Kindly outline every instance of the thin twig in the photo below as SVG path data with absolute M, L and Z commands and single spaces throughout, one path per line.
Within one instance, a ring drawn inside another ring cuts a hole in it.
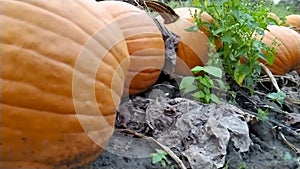
M 295 146 L 285 138 L 285 137 L 280 131 L 279 133 L 281 137 L 288 146 L 295 151 L 300 154 L 300 149 Z
M 145 139 L 145 140 L 154 142 L 164 150 L 179 166 L 182 169 L 187 169 L 186 167 L 176 154 L 171 150 L 167 147 L 162 144 L 153 138 L 152 137 L 148 137 L 135 131 L 128 129 L 116 129 L 116 131 L 118 131 L 128 133 L 138 137 L 141 138 Z
M 291 104 L 295 104 L 300 105 L 300 100 L 295 100 L 288 97 L 286 97 L 285 101 Z
M 266 73 L 269 77 L 272 83 L 277 91 L 278 93 L 280 90 L 280 89 L 275 78 L 274 77 L 274 76 L 270 70 L 262 63 L 259 63 L 259 67 L 260 66 L 264 69 Z
M 266 120 L 274 124 L 282 129 L 283 129 L 287 132 L 293 135 L 295 138 L 300 139 L 300 133 L 297 133 L 297 131 L 294 131 L 292 127 L 282 124 L 272 119 L 268 118 Z M 250 111 L 246 109 L 245 109 L 238 107 L 242 110 L 247 113 L 255 116 L 258 117 L 258 114 L 254 112 Z

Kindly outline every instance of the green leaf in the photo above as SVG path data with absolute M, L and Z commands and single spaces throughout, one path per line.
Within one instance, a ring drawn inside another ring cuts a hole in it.
M 284 155 L 283 159 L 286 160 L 292 160 L 293 158 L 289 152 L 286 152 Z
M 208 103 L 210 102 L 211 98 L 211 94 L 208 94 L 208 92 L 205 96 L 205 102 Z
M 179 87 L 181 91 L 182 90 L 185 93 L 191 92 L 197 89 L 197 88 L 194 83 L 195 81 L 195 77 L 191 76 L 187 76 L 183 78 L 181 82 Z
M 166 161 L 164 160 L 162 160 L 161 163 L 162 166 L 165 167 L 166 167 Z
M 250 67 L 244 64 L 239 64 L 236 68 L 234 74 L 235 81 L 240 85 L 242 84 L 246 76 L 251 73 L 251 69 L 249 68 Z
M 216 79 L 216 80 L 218 83 L 220 88 L 224 90 L 227 90 L 228 86 L 226 86 L 224 82 L 220 79 Z
M 259 74 L 261 74 L 261 69 L 262 71 L 261 65 L 260 67 L 257 63 L 255 66 L 255 71 Z
M 213 2 L 217 5 L 216 6 L 220 7 L 225 3 L 229 1 L 227 0 L 221 0 Z
M 195 97 L 197 99 L 201 99 L 205 98 L 205 95 L 203 91 L 197 91 L 199 92 L 195 92 L 193 95 L 193 97 Z
M 152 154 L 152 163 L 155 164 L 161 161 L 162 160 L 162 156 L 158 154 L 154 154 L 153 156 Z
M 205 87 L 204 86 L 203 91 L 206 95 L 209 94 L 210 94 L 210 87 Z
M 268 118 L 268 116 L 269 112 L 267 111 L 265 111 L 259 108 L 258 111 L 258 119 L 262 121 L 266 121 Z
M 283 104 L 286 97 L 286 95 L 283 91 L 279 91 L 279 92 L 274 93 L 270 93 L 266 96 L 269 98 L 273 100 L 275 100 L 279 102 L 281 104 Z
M 249 49 L 250 48 L 246 45 L 243 45 L 236 50 L 238 51 L 236 55 L 238 56 L 245 55 Z
M 199 29 L 197 24 L 194 24 L 193 26 L 185 29 L 185 31 L 192 32 L 194 32 L 198 30 Z
M 204 71 L 211 75 L 215 76 L 216 77 L 221 78 L 222 76 L 222 69 L 219 68 L 214 66 L 205 66 L 204 68 L 205 70 Z
M 225 33 L 221 39 L 222 39 L 222 41 L 227 43 L 229 44 L 233 41 L 230 39 L 232 39 L 230 34 L 229 33 Z
M 221 27 L 223 28 L 220 28 L 214 31 L 212 31 L 214 36 L 216 36 L 220 33 L 225 31 L 225 28 Z
M 254 82 L 252 77 L 248 75 L 247 74 L 245 78 L 246 86 L 252 86 Z
M 240 18 L 239 11 L 238 7 L 233 7 L 232 10 L 232 12 L 235 18 L 238 19 Z
M 221 78 L 222 76 L 222 69 L 219 68 L 214 66 L 203 66 L 205 67 L 199 66 L 197 66 L 192 69 L 190 70 L 194 73 L 198 73 L 202 71 L 206 72 L 207 73 L 216 77 Z
M 220 99 L 214 94 L 211 94 L 211 100 L 216 103 L 219 104 L 221 103 Z
M 157 153 L 163 156 L 164 156 L 165 160 L 167 158 L 165 156 L 168 154 L 163 150 L 159 149 L 156 149 Z
M 204 67 L 202 66 L 196 66 L 190 70 L 192 71 L 192 72 L 196 74 L 197 73 L 202 72 L 200 71 L 204 71 Z
M 163 161 L 167 159 L 166 158 L 167 153 L 165 151 L 158 149 L 156 149 L 156 152 L 158 153 L 151 153 L 150 155 L 152 158 L 152 163 L 155 164 L 159 162 L 163 163 Z
M 213 84 L 212 83 L 212 82 L 208 76 L 207 76 L 203 78 L 199 81 L 200 83 L 208 88 L 211 88 Z

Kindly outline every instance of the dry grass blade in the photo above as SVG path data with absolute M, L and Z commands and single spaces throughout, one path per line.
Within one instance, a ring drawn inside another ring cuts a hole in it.
M 288 141 L 282 133 L 283 132 L 279 132 L 279 133 L 281 137 L 284 141 L 291 149 L 295 151 L 299 154 L 300 154 L 300 149 L 298 148 Z
M 263 63 L 259 63 L 259 66 L 261 66 L 269 77 L 277 92 L 281 91 L 280 90 L 279 86 L 278 86 L 277 82 L 272 73 Z

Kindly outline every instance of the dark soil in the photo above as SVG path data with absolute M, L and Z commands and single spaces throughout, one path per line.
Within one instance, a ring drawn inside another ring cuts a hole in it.
M 288 98 L 283 105 L 268 99 L 263 93 L 275 92 L 273 85 L 269 82 L 268 77 L 261 77 L 260 82 L 256 85 L 255 90 L 261 92 L 251 94 L 246 90 L 234 85 L 230 80 L 226 80 L 231 86 L 231 90 L 236 92 L 236 97 L 220 92 L 219 97 L 224 96 L 225 100 L 222 104 L 203 104 L 193 100 L 189 95 L 182 95 L 178 88 L 178 82 L 163 73 L 155 86 L 143 93 L 129 98 L 124 98 L 119 108 L 116 123 L 116 130 L 107 147 L 95 163 L 90 166 L 91 169 L 154 169 L 164 168 L 159 164 L 152 164 L 150 154 L 155 153 L 155 149 L 164 149 L 152 139 L 154 139 L 175 153 L 167 158 L 167 168 L 181 168 L 174 160 L 175 154 L 182 161 L 186 168 L 201 169 L 227 168 L 232 169 L 244 168 L 251 169 L 300 169 L 300 163 L 300 114 L 300 78 L 297 73 L 292 72 L 284 76 L 276 77 L 280 89 L 286 93 Z M 257 118 L 257 108 L 269 110 L 268 118 L 262 121 Z

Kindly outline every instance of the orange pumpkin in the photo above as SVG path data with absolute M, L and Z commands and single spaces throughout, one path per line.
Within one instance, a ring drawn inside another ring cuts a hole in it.
M 112 2 L 104 1 L 99 4 L 108 10 L 111 15 L 115 18 L 121 29 L 126 39 L 129 55 L 130 53 L 130 59 L 131 61 L 129 71 L 126 77 L 124 94 L 137 94 L 146 90 L 154 84 L 157 80 L 160 74 L 164 64 L 165 58 L 165 47 L 161 32 L 160 31 L 151 17 L 147 13 L 132 5 L 124 2 L 120 2 L 116 1 Z
M 191 20 L 186 18 L 187 13 L 183 13 L 183 17 L 179 15 L 179 18 L 174 22 L 169 23 L 165 23 L 166 28 L 172 32 L 179 36 L 179 43 L 177 47 L 177 60 L 175 70 L 176 73 L 182 75 L 192 75 L 190 69 L 198 65 L 205 65 L 208 60 L 208 53 L 209 49 L 208 46 L 208 42 L 209 42 L 207 37 L 200 29 L 197 31 L 190 32 L 185 29 L 192 27 L 193 25 L 194 27 L 194 23 L 190 21 Z M 157 16 L 159 17 L 156 17 L 159 21 L 164 22 L 162 16 Z M 176 14 L 176 8 L 174 11 L 175 11 Z
M 286 26 L 287 26 L 291 27 L 299 33 L 300 33 L 300 15 L 294 14 L 286 16 Z
M 1 153 L 0 168 L 78 168 L 86 166 L 97 158 L 106 144 L 114 129 L 115 112 L 122 94 L 125 75 L 129 65 L 129 56 L 123 34 L 111 15 L 100 5 L 93 1 L 79 0 L 59 0 L 49 1 L 31 0 L 21 1 L 1 0 L 1 69 L 2 73 L 1 82 L 2 97 L 1 102 L 1 141 L 0 149 Z
M 300 34 L 299 34 L 295 31 L 289 28 L 282 26 L 272 25 L 270 25 L 267 27 L 269 31 L 265 31 L 265 36 L 264 36 L 262 41 L 268 46 L 270 46 L 275 42 L 276 53 L 274 63 L 271 65 L 266 64 L 270 70 L 273 74 L 283 75 L 288 72 L 294 69 L 298 69 L 298 73 L 300 73 L 300 68 L 299 70 L 300 62 Z M 256 36 L 259 40 L 262 36 Z M 261 62 L 265 63 L 264 61 Z
M 201 12 L 202 11 L 198 8 L 190 7 L 182 7 L 178 8 L 175 8 L 174 11 L 182 18 L 189 20 L 190 22 L 194 22 L 194 18 L 192 17 L 195 15 L 199 15 L 197 14 Z M 214 23 L 214 19 L 207 13 L 206 12 L 202 12 L 200 16 L 202 21 L 203 22 Z M 209 36 L 208 28 L 206 27 L 199 27 L 200 30 L 208 36 Z
M 279 25 L 283 22 L 281 20 L 275 13 L 269 12 L 267 15 L 268 17 L 274 19 L 277 23 Z

